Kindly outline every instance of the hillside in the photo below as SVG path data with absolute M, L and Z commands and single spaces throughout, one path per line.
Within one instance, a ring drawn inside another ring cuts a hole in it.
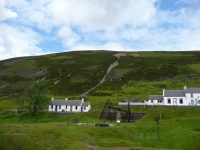
M 107 95 L 111 96 L 117 91 L 119 96 L 125 93 L 131 96 L 144 99 L 148 98 L 148 93 L 157 94 L 162 88 L 171 89 L 182 88 L 183 85 L 194 86 L 198 86 L 200 74 L 200 52 L 139 52 L 135 53 L 131 52 L 122 53 L 111 51 L 77 51 L 71 52 L 53 54 L 41 56 L 16 58 L 0 61 L 0 96 L 17 96 L 27 87 L 33 82 L 43 79 L 47 79 L 51 81 L 51 87 L 49 93 L 50 95 L 65 96 L 76 96 L 80 95 L 94 87 L 105 77 L 105 82 L 87 94 L 91 95 Z M 120 64 L 115 67 L 106 75 L 106 73 L 110 65 L 116 61 Z
M 125 100 L 126 98 L 147 99 L 149 94 L 162 94 L 162 89 L 182 89 L 184 85 L 191 87 L 200 87 L 200 52 L 196 51 L 192 52 L 126 52 L 102 51 L 76 51 L 74 52 L 60 53 L 40 56 L 16 58 L 0 61 L 0 149 L 47 149 L 70 149 L 125 150 L 130 150 L 185 149 L 198 150 L 200 137 L 200 108 L 196 107 L 182 108 L 154 107 L 132 107 L 130 111 L 143 113 L 147 114 L 140 120 L 132 123 L 121 123 L 119 127 L 115 121 L 101 120 L 99 119 L 102 109 L 107 99 L 110 99 L 115 106 L 119 100 Z M 17 113 L 15 108 L 18 108 L 17 99 L 25 89 L 38 80 L 50 80 L 50 87 L 45 96 L 56 98 L 80 98 L 84 96 L 86 101 L 91 103 L 92 108 L 89 113 L 66 114 L 59 114 L 41 111 L 32 118 L 28 112 Z M 162 116 L 159 124 L 161 140 L 158 142 L 157 127 L 155 120 L 155 116 Z M 113 126 L 103 128 L 94 126 L 94 123 L 102 123 L 105 121 Z

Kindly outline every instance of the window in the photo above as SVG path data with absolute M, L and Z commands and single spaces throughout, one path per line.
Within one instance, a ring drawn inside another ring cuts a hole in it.
M 191 93 L 191 98 L 193 98 L 193 93 Z
M 66 104 L 66 108 L 67 110 L 67 106 Z
M 51 105 L 51 109 L 53 109 L 53 105 Z
M 171 98 L 168 98 L 168 104 L 171 104 Z
M 77 106 L 75 108 L 77 111 Z
M 180 105 L 181 104 L 183 104 L 183 99 L 181 97 L 179 100 Z
M 162 103 L 162 100 L 158 100 L 158 103 Z
M 151 100 L 151 103 L 153 103 L 153 100 Z
M 59 105 L 59 109 L 61 109 L 61 105 Z
M 86 107 L 84 107 L 84 110 L 86 110 Z
M 200 100 L 198 100 L 198 104 L 200 104 Z

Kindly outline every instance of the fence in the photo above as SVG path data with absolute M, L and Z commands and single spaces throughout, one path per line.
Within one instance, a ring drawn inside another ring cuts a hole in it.
M 67 125 L 84 126 L 92 126 L 97 127 L 108 128 L 112 131 L 117 134 L 117 133 L 119 134 L 120 132 L 120 136 L 130 140 L 152 140 L 157 141 L 161 139 L 159 139 L 160 135 L 159 134 L 154 132 L 155 133 L 149 133 L 143 132 L 145 133 L 139 133 L 131 132 L 125 129 L 118 124 L 113 124 L 109 123 L 108 126 L 105 126 L 105 124 L 101 122 L 95 121 L 85 121 L 79 120 L 79 121 L 75 119 L 73 120 L 71 120 L 67 121 Z M 102 125 L 102 126 L 100 125 L 101 123 Z

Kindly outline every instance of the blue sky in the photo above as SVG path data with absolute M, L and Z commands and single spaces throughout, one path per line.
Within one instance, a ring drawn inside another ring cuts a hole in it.
M 0 0 L 0 60 L 14 57 L 40 55 L 49 53 L 79 50 L 106 50 L 129 51 L 171 51 L 200 50 L 200 0 L 115 0 L 31 0 Z

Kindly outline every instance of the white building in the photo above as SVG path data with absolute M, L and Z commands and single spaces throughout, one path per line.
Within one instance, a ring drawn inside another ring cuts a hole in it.
M 143 102 L 135 102 L 129 101 L 129 104 L 132 106 L 200 106 L 200 88 L 187 88 L 185 85 L 183 90 L 167 90 L 163 89 L 163 94 L 161 95 L 149 95 L 149 98 Z M 128 105 L 128 101 L 122 102 L 119 101 L 118 104 L 120 106 L 126 106 Z
M 200 106 L 200 88 L 187 88 L 185 85 L 183 90 L 167 90 L 163 89 L 163 95 L 149 95 L 149 99 L 144 102 L 145 104 L 150 105 L 156 105 L 173 106 Z
M 84 102 L 84 101 L 83 97 L 82 100 L 68 100 L 67 98 L 64 100 L 59 100 L 52 98 L 51 102 L 49 106 L 49 109 L 48 110 L 52 112 L 88 112 L 91 108 L 91 106 L 89 102 Z

